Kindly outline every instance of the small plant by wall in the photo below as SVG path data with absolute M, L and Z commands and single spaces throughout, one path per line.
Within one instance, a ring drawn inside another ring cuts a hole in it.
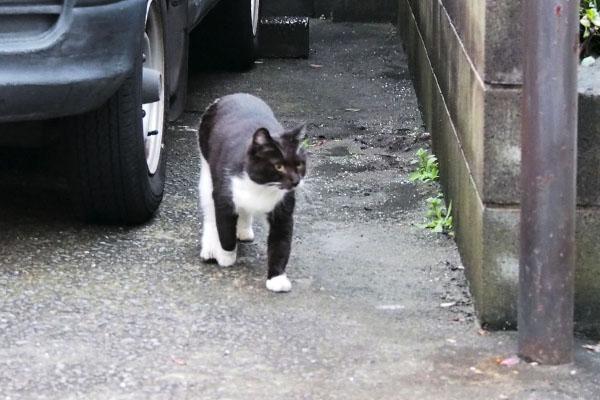
M 452 217 L 451 213 L 452 209 L 452 202 L 450 202 L 447 209 L 444 203 L 443 196 L 444 195 L 440 194 L 436 197 L 431 197 L 427 199 L 429 206 L 425 215 L 429 221 L 423 224 L 417 225 L 419 227 L 425 229 L 430 229 L 434 232 L 439 233 L 447 233 L 451 236 L 454 236 Z
M 427 150 L 421 148 L 415 153 L 416 159 L 411 163 L 418 164 L 417 171 L 410 175 L 410 181 L 418 180 L 423 182 L 434 181 L 438 179 L 439 175 L 439 170 L 436 156 L 432 154 L 427 155 Z
M 454 236 L 451 212 L 452 208 L 451 201 L 447 209 L 444 203 L 443 194 L 439 193 L 436 197 L 431 197 L 427 199 L 428 204 L 428 208 L 425 215 L 428 221 L 422 224 L 417 224 L 417 226 L 423 229 L 430 229 L 434 232 L 439 233 L 447 233 L 452 236 Z M 415 154 L 416 158 L 411 162 L 417 166 L 417 171 L 410 175 L 410 181 L 431 182 L 436 181 L 439 177 L 439 168 L 436 156 L 432 154 L 427 154 L 427 150 L 420 148 Z
M 581 0 L 580 5 L 580 58 L 585 59 L 589 57 L 598 58 L 600 55 L 600 15 L 598 8 L 599 0 Z

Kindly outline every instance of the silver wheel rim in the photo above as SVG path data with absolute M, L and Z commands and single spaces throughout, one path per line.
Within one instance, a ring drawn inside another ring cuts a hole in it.
M 258 27 L 259 19 L 259 1 L 261 0 L 251 0 L 251 16 L 252 30 L 253 36 L 256 36 Z
M 163 139 L 165 100 L 164 96 L 165 90 L 164 84 L 164 79 L 161 79 L 160 99 L 155 102 L 142 105 L 143 111 L 143 135 L 145 147 L 145 155 L 149 173 L 153 174 L 157 171 L 160 159 Z M 150 0 L 148 3 L 146 17 L 146 25 L 143 43 L 143 66 L 147 68 L 151 68 L 159 72 L 162 78 L 164 77 L 165 65 L 163 34 L 163 29 L 159 5 L 155 0 Z

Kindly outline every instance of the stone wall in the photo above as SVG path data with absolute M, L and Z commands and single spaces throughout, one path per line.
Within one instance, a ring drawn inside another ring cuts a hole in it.
M 432 133 L 434 150 L 440 161 L 442 181 L 448 200 L 452 200 L 457 241 L 466 268 L 479 317 L 482 323 L 493 328 L 513 327 L 516 322 L 516 302 L 518 282 L 518 253 L 521 83 L 520 28 L 521 3 L 496 0 L 468 1 L 458 0 L 398 0 L 398 26 L 408 54 L 425 123 Z M 600 323 L 600 300 L 600 248 L 592 245 L 594 238 L 600 234 L 598 204 L 599 151 L 593 147 L 600 133 L 582 127 L 578 141 L 587 143 L 579 153 L 578 186 L 576 298 L 576 316 L 578 329 L 598 329 Z

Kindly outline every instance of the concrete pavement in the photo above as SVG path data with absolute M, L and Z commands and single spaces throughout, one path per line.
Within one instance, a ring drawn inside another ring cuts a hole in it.
M 142 227 L 120 228 L 81 224 L 71 213 L 58 164 L 58 150 L 3 152 L 0 170 L 0 286 L 0 399 L 525 399 L 597 399 L 600 357 L 580 347 L 590 340 L 577 339 L 574 364 L 557 367 L 532 366 L 524 362 L 508 368 L 497 363 L 516 352 L 515 332 L 483 332 L 476 321 L 460 260 L 453 239 L 414 227 L 425 219 L 426 198 L 441 191 L 437 185 L 409 182 L 414 150 L 428 146 L 403 52 L 392 25 L 311 23 L 311 57 L 307 60 L 264 60 L 248 73 L 202 72 L 191 74 L 187 112 L 170 129 L 167 193 L 156 219 Z M 256 94 L 269 103 L 285 126 L 309 121 L 310 152 L 308 180 L 297 207 L 296 232 L 288 273 L 294 288 L 289 294 L 274 294 L 265 289 L 266 267 L 265 228 L 258 227 L 255 243 L 241 245 L 238 264 L 228 269 L 199 261 L 200 220 L 197 192 L 199 161 L 196 132 L 203 109 L 216 97 L 240 91 Z

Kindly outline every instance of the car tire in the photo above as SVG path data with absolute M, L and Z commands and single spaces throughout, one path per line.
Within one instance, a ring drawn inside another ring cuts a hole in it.
M 257 55 L 260 26 L 260 0 L 221 0 L 192 33 L 191 38 L 191 49 L 190 56 L 194 65 L 221 67 L 239 70 L 246 70 L 252 67 Z
M 168 82 L 165 65 L 165 33 L 166 13 L 165 4 L 158 0 L 148 0 L 147 7 L 146 27 L 132 73 L 128 76 L 115 94 L 101 107 L 85 114 L 69 118 L 67 122 L 69 133 L 69 160 L 70 184 L 76 206 L 87 219 L 105 223 L 138 224 L 147 221 L 158 208 L 162 200 L 165 180 L 166 160 L 164 145 L 168 106 Z M 142 105 L 142 72 L 144 67 L 156 69 L 161 73 L 159 101 Z

